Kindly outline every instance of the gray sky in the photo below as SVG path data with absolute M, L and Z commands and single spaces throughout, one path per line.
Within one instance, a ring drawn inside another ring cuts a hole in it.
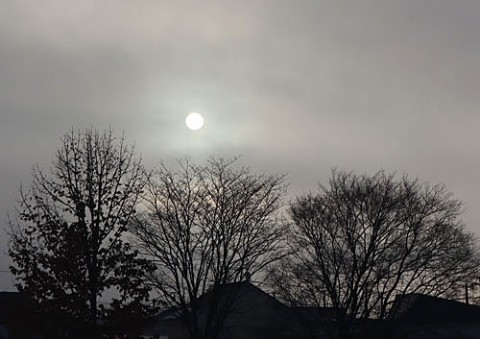
M 409 174 L 434 183 L 442 183 L 465 204 L 464 220 L 470 230 L 480 234 L 480 151 L 480 93 L 480 2 L 463 0 L 291 1 L 153 1 L 46 0 L 42 1 L 0 0 L 0 206 L 3 215 L 13 208 L 20 182 L 30 183 L 30 168 L 36 163 L 47 167 L 63 134 L 71 128 L 96 127 L 100 129 L 111 127 L 118 133 L 124 132 L 150 166 L 189 154 L 193 159 L 201 161 L 210 155 L 221 156 L 242 155 L 241 162 L 260 172 L 288 174 L 291 195 L 315 189 L 318 181 L 325 183 L 333 167 L 364 173 L 382 169 Z M 183 121 L 189 111 L 202 112 L 207 122 L 199 132 L 187 131 Z M 12 289 L 11 275 L 0 272 L 0 290 Z M 0 253 L 0 271 L 8 268 L 8 257 Z M 5 236 L 0 236 L 0 249 L 6 252 Z

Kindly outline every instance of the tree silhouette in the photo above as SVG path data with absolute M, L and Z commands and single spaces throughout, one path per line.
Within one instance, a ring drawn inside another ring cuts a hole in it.
M 285 188 L 283 177 L 256 175 L 246 168 L 235 168 L 235 161 L 228 161 L 211 159 L 206 166 L 195 166 L 186 161 L 181 163 L 181 170 L 177 172 L 163 167 L 157 171 L 147 190 L 146 201 L 147 210 L 142 218 L 137 218 L 133 226 L 133 231 L 138 239 L 141 250 L 156 263 L 158 270 L 150 278 L 163 300 L 180 311 L 192 338 L 218 338 L 224 329 L 223 324 L 231 311 L 238 293 L 235 282 L 242 281 L 259 272 L 283 255 L 283 251 L 280 245 L 281 233 L 276 217 Z
M 90 337 L 97 337 L 97 324 L 115 311 L 133 304 L 139 305 L 148 298 L 149 289 L 143 282 L 143 276 L 155 268 L 146 260 L 139 258 L 138 253 L 125 241 L 126 225 L 136 212 L 135 208 L 145 183 L 146 175 L 140 160 L 136 158 L 133 147 L 126 144 L 124 138 L 116 139 L 111 131 L 102 133 L 90 128 L 83 133 L 72 131 L 64 136 L 48 173 L 35 166 L 33 170 L 33 184 L 27 191 L 21 189 L 17 217 L 10 221 L 10 234 L 9 253 L 14 263 L 10 269 L 16 277 L 18 289 L 29 293 L 41 309 L 55 319 L 56 326 L 78 331 Z M 97 300 L 108 291 L 115 296 L 110 307 L 100 306 Z
M 334 171 L 328 187 L 320 186 L 320 191 L 299 197 L 292 202 L 290 208 L 291 223 L 288 235 L 288 242 L 293 254 L 273 271 L 270 278 L 278 293 L 291 303 L 334 307 L 338 310 L 337 328 L 331 333 L 333 337 L 348 338 L 353 332 L 357 319 L 373 317 L 383 319 L 387 317 L 390 306 L 397 295 L 408 293 L 423 293 L 435 296 L 454 296 L 461 291 L 462 282 L 468 281 L 478 273 L 479 259 L 476 241 L 473 236 L 465 231 L 459 218 L 461 211 L 461 203 L 453 198 L 441 185 L 434 186 L 404 177 L 399 179 L 380 171 L 372 176 Z

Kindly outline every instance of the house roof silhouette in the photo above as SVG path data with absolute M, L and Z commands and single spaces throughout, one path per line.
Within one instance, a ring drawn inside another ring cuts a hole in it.
M 200 305 L 199 318 L 206 315 L 213 302 L 224 301 L 228 304 L 230 313 L 225 320 L 224 326 L 227 330 L 225 337 L 236 339 L 248 337 L 254 339 L 273 338 L 284 339 L 307 337 L 305 333 L 319 332 L 326 321 L 332 321 L 335 317 L 335 310 L 330 308 L 306 307 L 291 307 L 286 305 L 248 281 L 219 285 L 211 289 L 197 299 L 197 305 Z M 169 308 L 155 318 L 155 323 L 150 325 L 147 331 L 152 335 L 166 335 L 170 338 L 177 339 L 187 332 L 181 329 L 182 313 L 178 308 Z M 318 321 L 321 317 L 325 321 Z
M 390 315 L 391 320 L 426 324 L 429 323 L 438 323 L 453 322 L 457 323 L 480 322 L 480 307 L 475 305 L 471 305 L 456 301 L 442 298 L 419 294 L 408 294 L 399 296 L 395 300 Z

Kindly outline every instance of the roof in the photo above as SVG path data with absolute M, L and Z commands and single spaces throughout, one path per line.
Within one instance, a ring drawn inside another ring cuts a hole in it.
M 315 321 L 319 320 L 324 321 L 337 319 L 338 313 L 338 309 L 331 307 L 295 307 L 291 306 L 293 307 L 289 307 L 290 312 L 299 317 L 306 320 L 311 321 Z
M 198 303 L 202 303 L 207 302 L 213 295 L 213 293 L 216 293 L 216 297 L 224 297 L 229 298 L 236 299 L 242 296 L 242 294 L 249 292 L 257 293 L 262 296 L 281 307 L 286 309 L 290 308 L 266 292 L 254 285 L 249 281 L 240 281 L 242 282 L 237 282 L 225 284 L 212 288 L 200 296 L 197 300 Z M 183 313 L 180 307 L 171 307 L 162 311 L 159 315 L 153 318 L 166 320 L 169 319 L 177 319 L 181 317 Z
M 390 316 L 392 320 L 420 323 L 453 322 L 480 322 L 480 307 L 475 305 L 471 305 L 452 300 L 420 294 L 409 294 L 400 296 L 395 299 Z
M 249 292 L 254 293 L 265 298 L 264 300 L 268 300 L 273 304 L 280 308 L 285 310 L 291 316 L 311 322 L 322 321 L 330 321 L 337 318 L 338 309 L 331 307 L 299 306 L 287 306 L 276 298 L 253 284 L 249 281 L 243 281 L 241 282 L 230 283 L 218 286 L 209 290 L 198 298 L 198 302 L 201 303 L 208 302 L 214 292 L 221 298 L 224 296 L 228 298 L 236 299 Z M 159 319 L 168 320 L 181 318 L 183 314 L 182 310 L 178 307 L 171 307 L 161 312 L 158 316 L 154 318 Z
M 212 288 L 201 296 L 200 296 L 199 300 L 206 298 L 214 292 L 219 294 L 219 295 L 240 294 L 247 291 L 253 291 L 262 295 L 272 300 L 279 304 L 285 305 L 269 294 L 253 284 L 250 281 L 246 280 L 244 281 L 224 284 L 216 287 Z
M 276 337 L 281 338 L 314 333 L 324 330 L 325 324 L 332 324 L 337 317 L 337 309 L 331 308 L 309 307 L 290 307 L 284 304 L 271 295 L 247 281 L 219 285 L 211 289 L 198 298 L 198 314 L 197 321 L 203 325 L 212 309 L 222 315 L 230 314 L 221 321 L 226 321 L 222 325 L 229 330 L 232 338 L 251 337 L 255 332 L 256 338 Z M 186 326 L 182 321 L 182 310 L 173 307 L 166 310 L 152 320 L 145 328 L 145 333 L 155 334 L 176 333 Z

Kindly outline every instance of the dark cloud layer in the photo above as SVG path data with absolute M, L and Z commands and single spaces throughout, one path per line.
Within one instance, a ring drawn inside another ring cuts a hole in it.
M 0 203 L 3 211 L 12 210 L 20 181 L 29 182 L 29 170 L 35 162 L 47 167 L 62 134 L 73 126 L 77 128 L 95 126 L 125 133 L 150 165 L 189 154 L 200 161 L 209 155 L 232 156 L 242 154 L 242 162 L 261 172 L 289 173 L 291 195 L 313 189 L 318 181 L 325 182 L 332 167 L 369 173 L 381 169 L 409 174 L 434 183 L 443 182 L 465 205 L 464 219 L 470 231 L 480 232 L 479 196 L 480 182 L 477 178 L 479 165 L 480 96 L 476 93 L 480 87 L 480 20 L 480 3 L 476 1 L 411 0 L 403 1 L 192 1 L 42 1 L 7 0 L 0 4 L 0 175 L 1 184 Z M 185 129 L 182 119 L 190 111 L 199 111 L 206 116 L 206 127 L 196 134 Z M 11 289 L 11 277 L 0 272 L 0 289 Z M 8 266 L 7 256 L 0 256 L 0 271 Z M 6 250 L 4 239 L 0 247 Z

